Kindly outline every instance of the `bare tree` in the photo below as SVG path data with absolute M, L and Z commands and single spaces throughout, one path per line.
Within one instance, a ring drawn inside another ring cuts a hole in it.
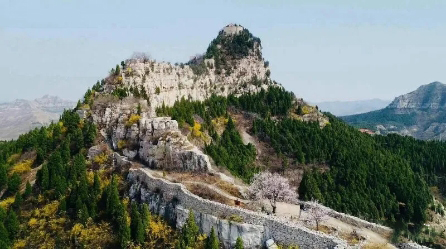
M 248 191 L 250 198 L 254 200 L 259 200 L 268 199 L 273 209 L 273 213 L 276 213 L 277 202 L 285 202 L 294 203 L 297 199 L 298 195 L 296 189 L 290 186 L 288 179 L 276 173 L 262 172 L 254 176 L 252 183 L 249 188 Z
M 145 63 L 147 63 L 151 58 L 151 57 L 148 53 L 142 52 L 134 52 L 131 57 L 131 60 L 136 61 L 141 61 Z
M 319 230 L 319 224 L 323 221 L 327 220 L 329 218 L 328 213 L 328 209 L 321 205 L 318 200 L 313 200 L 307 203 L 306 204 L 306 209 L 311 219 L 311 221 L 315 222 L 316 226 L 316 230 Z

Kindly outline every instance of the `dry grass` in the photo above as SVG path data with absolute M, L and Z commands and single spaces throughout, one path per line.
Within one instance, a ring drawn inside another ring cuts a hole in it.
M 218 202 L 223 204 L 230 205 L 234 205 L 233 201 L 219 194 L 213 190 L 205 186 L 204 186 L 197 184 L 186 184 L 187 189 L 190 191 L 194 194 L 201 197 L 201 198 L 210 200 Z
M 180 173 L 177 172 L 173 173 L 169 173 L 167 177 L 171 179 L 175 182 L 181 183 L 196 182 L 203 183 L 216 186 L 217 187 L 222 190 L 231 195 L 238 198 L 243 199 L 243 197 L 240 192 L 238 188 L 235 185 L 225 181 L 221 180 L 220 177 L 214 175 L 208 174 L 202 174 L 184 173 Z
M 368 243 L 366 244 L 361 248 L 366 249 L 383 249 L 392 248 L 387 244 L 380 244 L 372 243 Z
M 233 196 L 238 198 L 243 199 L 243 197 L 238 188 L 234 185 L 230 183 L 219 179 L 217 183 L 215 185 L 222 190 Z

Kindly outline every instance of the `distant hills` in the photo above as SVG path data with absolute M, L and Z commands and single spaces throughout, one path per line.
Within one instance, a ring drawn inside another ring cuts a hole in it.
M 439 139 L 443 140 L 446 139 L 446 85 L 439 82 L 433 82 L 429 84 L 421 86 L 414 91 L 400 96 L 396 98 L 386 107 L 382 109 L 361 114 L 346 116 L 341 118 L 355 127 L 369 128 L 375 130 L 379 134 L 397 133 L 403 135 L 408 135 L 420 139 L 426 140 Z
M 17 138 L 20 135 L 32 129 L 49 123 L 54 120 L 58 120 L 60 115 L 64 109 L 73 108 L 76 103 L 72 101 L 64 100 L 58 97 L 46 95 L 42 97 L 34 100 L 18 99 L 12 102 L 0 103 L 0 140 L 8 140 Z
M 325 112 L 329 112 L 337 116 L 344 116 L 358 114 L 372 111 L 380 109 L 385 107 L 391 102 L 390 100 L 374 99 L 368 99 L 370 100 L 348 101 L 331 101 L 315 103 L 319 108 L 321 110 Z

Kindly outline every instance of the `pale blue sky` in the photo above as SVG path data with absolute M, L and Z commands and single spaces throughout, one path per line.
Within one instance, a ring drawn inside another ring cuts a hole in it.
M 290 1 L 271 0 L 243 1 L 168 1 L 66 0 L 44 1 L 0 0 L 0 102 L 21 98 L 31 99 L 47 94 L 57 95 L 67 99 L 77 100 L 97 80 L 103 78 L 114 65 L 127 58 L 135 51 L 149 52 L 155 59 L 176 62 L 186 62 L 191 55 L 203 52 L 222 27 L 229 23 L 242 24 L 262 40 L 264 57 L 269 60 L 273 78 L 308 101 L 343 100 L 354 100 L 376 98 L 388 99 L 413 90 L 420 85 L 435 81 L 446 81 L 446 1 L 425 0 L 411 1 L 387 0 L 363 1 L 359 0 L 345 1 L 326 0 Z

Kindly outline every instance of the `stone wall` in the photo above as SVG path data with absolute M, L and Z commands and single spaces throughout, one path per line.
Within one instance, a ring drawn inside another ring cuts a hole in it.
M 365 228 L 380 234 L 386 235 L 391 233 L 394 231 L 391 228 L 367 221 L 354 216 L 349 215 L 344 213 L 341 213 L 327 207 L 322 206 L 323 208 L 327 210 L 328 216 L 335 218 L 341 221 L 359 228 Z M 310 203 L 302 201 L 299 201 L 300 204 L 308 205 L 312 205 Z
M 399 245 L 398 244 L 398 248 L 405 249 L 429 249 L 429 247 L 422 246 L 418 244 L 414 243 L 404 243 Z
M 343 248 L 347 247 L 346 242 L 337 238 L 305 228 L 288 220 L 242 209 L 203 199 L 189 192 L 183 185 L 169 182 L 163 179 L 153 177 L 145 168 L 140 169 L 133 169 L 129 172 L 128 179 L 131 185 L 129 193 L 130 197 L 148 203 L 152 210 L 162 215 L 170 217 L 176 221 L 177 227 L 181 227 L 184 223 L 187 217 L 187 210 L 193 210 L 202 231 L 207 234 L 212 226 L 217 230 L 220 238 L 228 249 L 233 246 L 237 237 L 240 236 L 245 240 L 246 248 L 260 248 L 266 240 L 272 238 L 279 243 L 289 245 L 298 245 L 302 248 Z M 243 224 L 238 224 L 227 220 L 232 214 L 243 219 Z

